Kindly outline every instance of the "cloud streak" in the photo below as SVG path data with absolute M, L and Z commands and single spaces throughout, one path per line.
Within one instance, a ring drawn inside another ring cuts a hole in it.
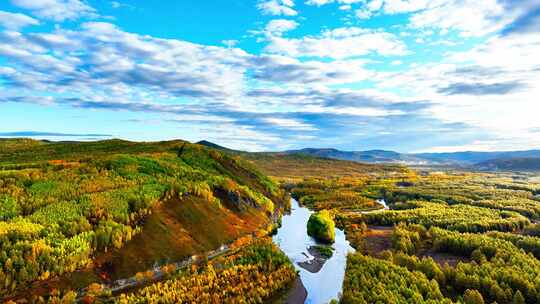
M 318 57 L 325 58 L 342 59 L 367 55 L 373 53 L 384 56 L 397 55 L 403 55 L 407 54 L 407 46 L 394 35 L 390 33 L 378 30 L 365 29 L 356 27 L 349 27 L 347 28 L 339 28 L 323 31 L 320 35 L 314 36 L 305 36 L 301 38 L 286 38 L 279 36 L 274 36 L 268 37 L 268 44 L 265 49 L 266 52 L 275 54 L 286 55 L 292 57 Z
M 439 93 L 450 95 L 504 95 L 515 92 L 526 87 L 523 83 L 517 82 L 507 82 L 503 83 L 494 83 L 490 84 L 476 83 L 454 83 L 447 87 L 439 89 Z
M 0 11 L 0 25 L 9 30 L 18 30 L 28 26 L 39 25 L 40 23 L 38 20 L 23 14 L 19 13 L 12 13 L 4 11 Z
M 98 16 L 95 9 L 90 6 L 83 1 L 79 0 L 10 0 L 13 4 L 21 8 L 29 10 L 34 15 L 40 18 L 53 20 L 54 21 L 60 22 L 68 20 L 75 20 L 84 17 L 95 18 Z
M 294 5 L 294 0 L 261 0 L 257 6 L 263 14 L 272 15 L 278 15 L 293 16 L 297 15 L 297 11 L 293 9 Z

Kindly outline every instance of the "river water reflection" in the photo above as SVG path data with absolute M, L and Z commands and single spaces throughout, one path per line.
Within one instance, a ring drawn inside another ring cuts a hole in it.
M 346 239 L 343 231 L 339 229 L 335 229 L 335 243 L 331 246 L 335 249 L 332 257 L 328 259 L 320 271 L 316 273 L 312 273 L 300 267 L 297 263 L 313 258 L 308 252 L 309 247 L 316 244 L 315 240 L 307 235 L 307 222 L 310 216 L 313 212 L 306 208 L 300 206 L 296 200 L 291 199 L 291 213 L 282 217 L 282 225 L 279 229 L 273 240 L 290 259 L 300 273 L 300 277 L 308 293 L 307 298 L 305 303 L 316 304 L 326 303 L 333 299 L 338 299 L 341 292 L 345 271 L 347 253 L 355 251 Z

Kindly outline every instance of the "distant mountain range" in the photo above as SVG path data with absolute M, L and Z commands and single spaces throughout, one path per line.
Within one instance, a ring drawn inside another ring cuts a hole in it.
M 417 164 L 426 164 L 430 161 L 417 157 L 413 154 L 404 154 L 393 151 L 379 150 L 357 151 L 345 151 L 329 148 L 324 149 L 308 148 L 298 150 L 292 150 L 281 152 L 288 154 L 302 154 L 319 157 L 336 159 L 354 161 L 372 163 L 394 163 Z
M 482 162 L 475 165 L 474 167 L 479 170 L 488 171 L 540 171 L 540 160 L 539 156 L 534 158 L 502 158 L 494 159 Z
M 399 163 L 409 165 L 445 165 L 465 167 L 480 170 L 505 170 L 528 171 L 540 171 L 540 150 L 516 151 L 494 152 L 474 152 L 470 151 L 464 152 L 440 153 L 400 153 L 393 151 L 378 150 L 358 151 L 342 151 L 334 149 L 318 149 L 309 148 L 305 149 L 287 151 L 283 153 L 297 153 L 320 157 L 372 163 Z
M 496 159 L 534 158 L 540 158 L 540 150 L 528 150 L 524 151 L 515 151 L 493 152 L 470 152 L 472 151 L 464 152 L 442 153 L 429 153 L 413 154 L 422 158 L 433 161 L 439 161 L 445 163 L 449 163 L 453 162 L 457 164 L 464 164 L 469 165 L 476 164 Z
M 540 150 L 488 152 L 475 152 L 471 151 L 461 152 L 439 153 L 399 153 L 394 151 L 380 150 L 354 151 L 346 151 L 330 148 L 306 148 L 298 150 L 291 150 L 280 152 L 271 152 L 281 154 L 300 154 L 317 157 L 371 163 L 396 163 L 415 166 L 456 166 L 479 170 L 522 171 L 540 171 Z M 202 141 L 197 144 L 199 144 L 222 150 L 235 151 L 207 141 Z

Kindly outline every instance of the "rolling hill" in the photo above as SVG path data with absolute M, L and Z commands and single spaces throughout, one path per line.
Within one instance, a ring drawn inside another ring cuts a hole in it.
M 535 158 L 502 158 L 494 159 L 478 163 L 474 165 L 474 168 L 478 170 L 491 171 L 540 171 L 540 156 Z
M 92 142 L 50 142 L 25 139 L 0 140 L 0 231 L 1 255 L 10 256 L 19 271 L 15 273 L 5 266 L 0 272 L 9 285 L 0 286 L 0 297 L 20 296 L 25 297 L 26 288 L 33 284 L 59 289 L 80 289 L 90 284 L 130 277 L 167 262 L 177 262 L 197 254 L 214 250 L 241 237 L 271 227 L 275 216 L 284 204 L 283 193 L 274 182 L 258 171 L 248 162 L 219 151 L 179 140 L 158 142 L 133 142 L 115 139 Z
M 393 151 L 381 150 L 355 151 L 345 151 L 329 148 L 315 149 L 317 148 L 307 148 L 299 150 L 291 150 L 282 152 L 286 154 L 301 154 L 319 157 L 361 162 L 374 163 L 391 163 L 414 164 L 421 164 L 427 161 L 412 154 L 404 154 Z

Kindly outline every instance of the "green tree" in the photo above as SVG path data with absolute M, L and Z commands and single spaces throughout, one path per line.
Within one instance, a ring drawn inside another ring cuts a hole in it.
M 512 304 L 524 304 L 526 303 L 524 298 L 521 292 L 518 290 L 514 295 L 512 302 Z
M 0 221 L 5 221 L 14 217 L 18 215 L 21 211 L 19 205 L 18 205 L 16 200 L 10 197 L 0 195 Z
M 475 289 L 467 289 L 464 294 L 464 300 L 465 304 L 483 304 L 485 303 L 482 295 Z

